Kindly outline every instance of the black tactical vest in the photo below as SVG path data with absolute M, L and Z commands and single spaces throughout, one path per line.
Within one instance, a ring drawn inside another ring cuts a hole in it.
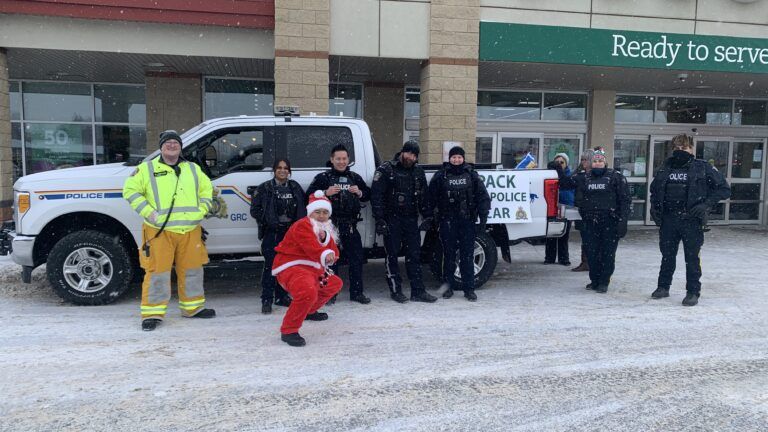
M 617 208 L 617 191 L 615 186 L 612 181 L 612 171 L 606 171 L 605 175 L 597 177 L 589 174 L 586 175 L 586 181 L 582 193 L 581 201 L 579 205 L 579 209 L 587 212 L 594 211 L 605 211 Z
M 446 196 L 440 198 L 446 202 L 445 208 L 449 213 L 447 216 L 455 215 L 465 219 L 473 217 L 474 206 L 472 178 L 471 174 L 466 170 L 462 170 L 460 174 L 453 173 L 450 169 L 445 172 L 443 189 Z
M 393 167 L 391 172 L 393 176 L 390 178 L 391 184 L 391 191 L 389 195 L 389 209 L 398 214 L 411 216 L 418 213 L 416 184 L 414 170 L 397 169 L 397 167 Z
M 290 224 L 295 220 L 298 206 L 297 200 L 288 182 L 283 185 L 279 185 L 275 184 L 274 188 L 275 194 L 275 208 L 278 220 L 280 224 Z
M 688 193 L 688 168 L 671 168 L 667 175 L 665 187 L 663 207 L 665 211 L 674 212 L 684 211 L 686 208 Z
M 332 170 L 326 174 L 330 186 L 337 186 L 341 189 L 339 193 L 329 197 L 333 210 L 332 214 L 335 219 L 357 219 L 361 209 L 360 201 L 357 195 L 349 191 L 350 187 L 355 185 L 353 178 L 345 173 L 340 174 Z

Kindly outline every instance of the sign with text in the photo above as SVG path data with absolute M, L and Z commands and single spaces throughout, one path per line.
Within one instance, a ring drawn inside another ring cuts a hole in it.
M 503 23 L 481 22 L 480 33 L 480 60 L 547 63 L 647 68 L 759 73 L 768 73 L 768 39 L 746 38 L 669 33 L 661 33 Z
M 477 170 L 479 175 L 487 189 L 491 199 L 491 208 L 488 220 L 488 224 L 497 223 L 532 223 L 530 208 L 530 180 L 527 173 L 523 170 L 519 171 L 503 170 Z

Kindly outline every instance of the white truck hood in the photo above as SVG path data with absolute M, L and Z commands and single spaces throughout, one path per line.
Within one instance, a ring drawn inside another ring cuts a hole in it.
M 133 166 L 128 166 L 122 163 L 107 164 L 78 167 L 55 170 L 32 174 L 22 177 L 14 184 L 14 189 L 22 191 L 37 187 L 37 185 L 54 181 L 61 181 L 69 183 L 77 182 L 78 179 L 82 180 L 100 178 L 123 178 L 128 176 L 137 167 Z

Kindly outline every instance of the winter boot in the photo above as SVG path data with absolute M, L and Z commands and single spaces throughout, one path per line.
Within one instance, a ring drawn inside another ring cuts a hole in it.
M 687 292 L 687 294 L 682 303 L 685 306 L 695 306 L 698 302 L 700 295 L 699 293 Z
M 217 315 L 216 314 L 214 309 L 203 309 L 199 311 L 199 312 L 192 316 L 188 317 L 189 318 L 197 318 L 208 319 L 213 318 Z
M 272 301 L 268 299 L 266 300 L 262 300 L 262 306 L 261 310 L 262 314 L 271 314 L 272 312 Z
M 477 296 L 474 291 L 466 291 L 464 292 L 464 296 L 468 301 L 472 302 L 474 302 L 477 300 Z
M 289 307 L 292 301 L 290 297 L 286 295 L 287 296 L 278 297 L 275 299 L 274 304 L 279 306 L 288 307 Z
M 589 267 L 587 259 L 586 254 L 582 252 L 581 257 L 581 263 L 576 267 L 572 269 L 572 271 L 577 272 L 585 271 L 589 271 Z
M 298 334 L 300 333 L 292 333 L 288 334 L 281 334 L 281 340 L 291 346 L 297 347 L 301 347 L 306 345 L 305 339 Z
M 449 287 L 443 292 L 442 297 L 445 299 L 450 299 L 454 294 L 454 292 L 452 288 Z
M 606 284 L 598 284 L 594 289 L 595 292 L 600 293 L 606 293 L 608 289 L 608 285 Z
M 406 303 L 409 299 L 402 293 L 401 289 L 396 289 L 391 291 L 390 297 L 395 301 L 399 303 Z
M 418 291 L 411 293 L 410 301 L 420 302 L 433 303 L 437 301 L 437 297 L 433 296 L 422 289 Z
M 354 294 L 350 296 L 350 300 L 362 304 L 369 304 L 372 300 L 366 296 L 362 293 L 357 293 L 359 294 Z
M 669 297 L 669 288 L 658 287 L 650 296 L 654 299 L 659 299 Z
M 310 321 L 323 321 L 328 319 L 328 314 L 326 313 L 320 312 L 317 312 L 309 314 L 305 317 L 305 320 Z
M 142 321 L 142 330 L 145 331 L 151 331 L 155 330 L 157 326 L 161 323 L 162 320 L 154 318 L 149 318 Z
M 588 290 L 595 290 L 598 284 L 594 282 L 590 282 L 590 283 L 586 285 L 585 289 Z

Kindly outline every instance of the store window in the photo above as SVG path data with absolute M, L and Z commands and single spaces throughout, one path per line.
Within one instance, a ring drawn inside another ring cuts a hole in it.
M 420 111 L 420 88 L 409 87 L 405 89 L 405 100 L 404 104 L 405 112 L 405 131 L 419 131 Z
M 731 163 L 731 175 L 733 178 L 748 179 L 758 179 L 762 178 L 763 142 L 734 142 L 733 157 Z
M 493 137 L 487 136 L 480 136 L 476 138 L 476 163 L 493 163 Z
M 574 172 L 579 163 L 579 149 L 581 140 L 577 138 L 555 137 L 544 137 L 544 157 L 547 161 L 542 161 L 541 166 L 546 168 L 546 163 L 553 160 L 558 153 L 565 153 L 569 159 L 569 167 L 573 173 Z
M 330 84 L 329 89 L 329 115 L 333 116 L 337 116 L 358 118 L 362 118 L 363 114 L 363 86 L 354 84 Z
M 617 95 L 615 103 L 615 122 L 642 123 L 652 123 L 653 119 L 655 104 L 655 96 Z
M 762 192 L 763 167 L 764 155 L 764 142 L 755 140 L 733 141 L 733 148 L 730 164 L 731 174 L 730 178 L 731 186 L 731 195 L 729 207 L 729 221 L 760 221 L 760 209 L 763 203 Z
M 49 82 L 29 82 L 11 83 L 12 131 L 14 174 L 19 176 L 49 170 L 102 163 L 125 162 L 132 158 L 143 158 L 146 154 L 146 111 L 144 86 L 134 85 L 113 85 Z
M 732 99 L 726 99 L 691 98 L 681 97 L 659 97 L 657 107 L 655 121 L 659 123 L 713 124 L 728 125 L 731 123 L 731 119 Z
M 487 120 L 539 120 L 541 116 L 542 94 L 538 92 L 534 93 L 495 91 L 479 91 L 477 105 L 477 118 Z
M 734 105 L 733 125 L 768 125 L 768 102 L 757 100 L 744 100 L 736 99 Z
M 586 102 L 587 98 L 585 94 L 565 93 L 544 93 L 544 107 L 542 120 L 583 121 L 586 119 Z
M 539 138 L 529 137 L 519 137 L 505 136 L 501 138 L 501 162 L 504 168 L 515 168 L 527 154 L 538 155 L 539 149 Z
M 270 81 L 231 79 L 205 78 L 204 83 L 205 92 L 204 99 L 204 107 L 205 119 L 245 115 L 273 115 L 274 93 L 274 82 Z
M 649 139 L 647 138 L 616 138 L 614 142 L 614 158 L 613 167 L 620 172 L 626 177 L 641 177 L 645 178 L 647 175 L 647 169 L 649 145 Z
M 291 162 L 292 168 L 326 168 L 331 149 L 338 144 L 344 145 L 348 150 L 350 163 L 354 161 L 354 143 L 351 131 L 346 127 L 318 126 L 283 126 L 285 137 L 286 156 Z

